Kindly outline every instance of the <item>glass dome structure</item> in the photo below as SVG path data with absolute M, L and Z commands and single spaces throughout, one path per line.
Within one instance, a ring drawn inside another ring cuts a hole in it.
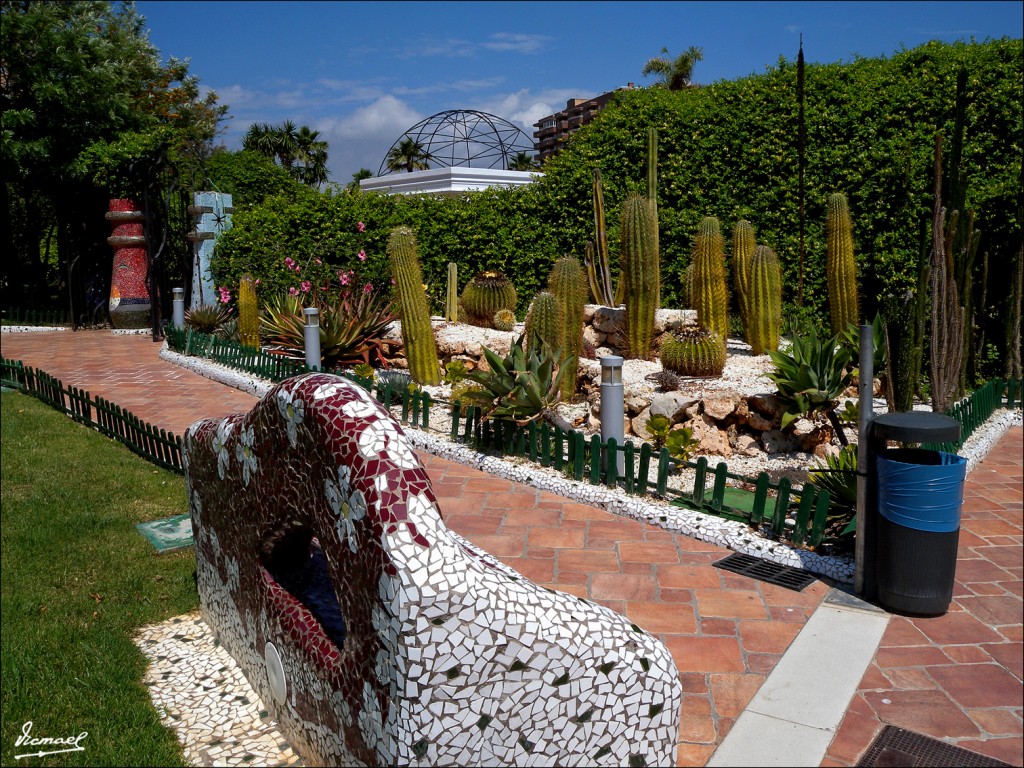
M 437 113 L 421 121 L 406 131 L 389 149 L 381 163 L 377 176 L 393 173 L 388 167 L 388 156 L 406 140 L 416 142 L 427 155 L 426 161 L 431 168 L 446 167 L 461 167 L 506 169 L 519 152 L 525 152 L 532 156 L 534 149 L 532 140 L 518 127 L 506 120 L 492 114 L 471 110 L 450 110 Z

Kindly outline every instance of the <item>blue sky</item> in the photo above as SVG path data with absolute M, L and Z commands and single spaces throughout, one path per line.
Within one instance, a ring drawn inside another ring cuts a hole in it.
M 492 113 L 516 124 L 531 137 L 535 120 L 564 108 L 567 99 L 591 97 L 634 82 L 639 87 L 653 81 L 640 75 L 645 62 L 666 47 L 673 56 L 693 45 L 703 48 L 703 60 L 694 68 L 693 81 L 702 85 L 763 72 L 784 57 L 795 62 L 801 33 L 806 61 L 823 63 L 886 55 L 936 39 L 947 41 L 1022 36 L 1024 4 L 1018 2 L 386 2 L 188 2 L 145 0 L 135 3 L 162 58 L 188 58 L 202 85 L 215 91 L 231 115 L 219 140 L 234 150 L 252 122 L 280 123 L 286 119 L 318 130 L 329 143 L 330 180 L 345 184 L 361 166 L 376 171 L 390 146 L 418 121 L 443 110 L 470 109 Z

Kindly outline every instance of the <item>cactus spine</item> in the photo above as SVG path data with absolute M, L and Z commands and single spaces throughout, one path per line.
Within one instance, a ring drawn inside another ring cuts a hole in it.
M 682 329 L 682 331 L 666 333 L 662 340 L 661 359 L 663 368 L 685 376 L 720 376 L 724 368 L 726 357 L 726 348 L 724 338 L 708 329 L 698 327 Z
M 749 271 L 748 322 L 746 326 L 747 340 L 756 356 L 777 350 L 780 336 L 782 308 L 781 268 L 775 254 L 769 246 L 757 245 L 750 259 Z
M 413 231 L 407 227 L 397 227 L 390 233 L 387 249 L 392 274 L 395 281 L 395 291 L 401 323 L 401 330 L 410 374 L 417 383 L 424 385 L 436 385 L 440 383 L 440 372 L 437 350 L 430 319 L 430 315 Z
M 733 261 L 733 280 L 741 321 L 749 338 L 748 299 L 750 288 L 750 265 L 756 244 L 754 228 L 749 221 L 739 220 L 734 227 L 732 243 Z
M 445 319 L 449 322 L 455 323 L 459 321 L 459 315 L 458 306 L 459 300 L 457 276 L 457 265 L 453 262 L 448 263 L 447 281 L 446 304 Z
M 537 349 L 546 344 L 555 352 L 563 351 L 563 343 L 562 330 L 564 314 L 561 304 L 555 294 L 549 291 L 541 291 L 535 296 L 527 315 L 525 331 L 527 342 L 527 349 Z
M 829 195 L 827 207 L 827 253 L 826 270 L 831 323 L 833 333 L 845 332 L 850 324 L 857 324 L 859 318 L 858 307 L 857 278 L 852 233 L 852 225 L 846 196 L 840 192 Z
M 695 241 L 692 263 L 691 294 L 691 303 L 696 311 L 698 325 L 714 332 L 724 340 L 728 337 L 727 293 L 725 271 L 724 246 L 718 219 L 714 217 L 705 217 L 700 223 Z
M 465 311 L 467 321 L 471 324 L 483 327 L 492 327 L 494 315 L 499 309 L 508 309 L 514 312 L 517 300 L 516 288 L 507 277 L 496 271 L 487 271 L 477 275 L 466 284 L 462 296 L 462 307 Z
M 506 332 L 511 331 L 515 328 L 516 320 L 515 314 L 511 310 L 505 309 L 501 309 L 496 312 L 492 321 L 493 326 L 495 330 L 504 331 Z
M 587 293 L 587 288 L 583 270 L 577 259 L 572 256 L 556 260 L 549 278 L 548 288 L 559 300 L 563 310 L 563 323 L 562 328 L 563 352 L 571 358 L 565 362 L 571 371 L 562 378 L 562 400 L 568 400 L 575 393 L 578 370 L 578 360 L 583 346 L 583 314 Z
M 246 347 L 259 349 L 259 331 L 260 323 L 258 302 L 254 280 L 250 274 L 246 273 L 241 278 L 238 295 L 238 330 L 240 343 Z
M 643 359 L 650 355 L 654 329 L 655 313 L 659 306 L 660 296 L 660 272 L 656 212 L 648 199 L 639 195 L 633 195 L 624 200 L 621 217 L 621 254 L 620 285 L 624 285 L 626 346 L 628 357 Z

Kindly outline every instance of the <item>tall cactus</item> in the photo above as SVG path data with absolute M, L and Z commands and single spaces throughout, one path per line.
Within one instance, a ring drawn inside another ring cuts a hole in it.
M 564 340 L 562 335 L 564 314 L 563 309 L 556 295 L 549 291 L 541 291 L 535 297 L 528 312 L 525 327 L 525 334 L 527 342 L 527 350 L 539 348 L 542 344 L 547 344 L 553 352 L 563 351 Z
M 575 257 L 566 257 L 556 260 L 548 281 L 548 290 L 558 298 L 563 310 L 562 336 L 564 353 L 572 358 L 565 363 L 570 366 L 570 371 L 562 379 L 562 400 L 568 400 L 575 393 L 578 371 L 578 360 L 583 346 L 583 314 L 587 293 L 587 289 L 583 269 Z
M 595 240 L 587 243 L 585 261 L 590 290 L 595 303 L 611 307 L 617 306 L 619 297 L 610 274 L 610 261 L 608 248 L 604 204 L 603 186 L 599 169 L 594 167 L 592 191 Z
M 733 233 L 732 244 L 732 255 L 733 281 L 741 322 L 749 338 L 748 302 L 750 275 L 750 264 L 756 245 L 756 241 L 754 227 L 749 221 L 741 220 L 736 222 Z
M 458 306 L 459 300 L 457 274 L 457 264 L 449 261 L 447 269 L 447 283 L 445 320 L 456 324 L 459 320 Z
M 240 343 L 246 347 L 259 349 L 259 330 L 260 324 L 259 309 L 254 280 L 250 274 L 246 273 L 242 277 L 240 282 L 237 302 L 238 306 L 238 330 Z
M 758 245 L 750 258 L 749 270 L 750 274 L 748 302 L 748 323 L 746 327 L 747 340 L 756 356 L 777 350 L 780 336 L 782 305 L 781 271 L 778 259 L 772 249 L 764 245 Z
M 403 340 L 410 373 L 415 381 L 423 385 L 436 385 L 440 383 L 440 370 L 438 354 L 431 324 L 428 304 L 413 231 L 407 227 L 396 227 L 390 234 L 387 246 L 387 252 L 393 277 Z
M 467 322 L 482 327 L 492 327 L 493 319 L 496 312 L 501 309 L 516 310 L 517 295 L 514 285 L 508 277 L 497 271 L 485 271 L 475 276 L 464 287 L 462 297 L 462 307 L 465 311 Z
M 706 217 L 700 222 L 695 240 L 692 263 L 691 292 L 691 303 L 696 311 L 698 325 L 714 332 L 724 339 L 728 338 L 728 294 L 726 284 L 724 246 L 718 219 L 714 217 Z
M 857 276 L 852 233 L 852 224 L 846 196 L 842 193 L 834 193 L 829 196 L 827 206 L 827 257 L 826 266 L 828 293 L 832 331 L 836 334 L 846 331 L 851 323 L 855 325 L 859 322 Z
M 628 358 L 643 359 L 649 357 L 653 338 L 655 314 L 660 302 L 660 270 L 656 213 L 648 198 L 638 195 L 632 195 L 624 201 L 621 214 L 621 255 L 620 284 L 624 285 L 626 346 Z

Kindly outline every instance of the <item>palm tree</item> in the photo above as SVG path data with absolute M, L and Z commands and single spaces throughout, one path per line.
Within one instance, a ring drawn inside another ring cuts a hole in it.
M 646 77 L 651 74 L 659 75 L 659 81 L 653 84 L 658 87 L 666 87 L 670 90 L 681 90 L 691 85 L 691 75 L 695 64 L 703 59 L 702 48 L 692 46 L 673 60 L 668 57 L 668 49 L 664 47 L 660 51 L 667 56 L 648 59 L 642 71 L 642 75 Z
M 516 155 L 508 164 L 508 170 L 517 171 L 528 171 L 535 170 L 538 166 L 536 159 L 525 151 L 519 151 Z
M 266 123 L 258 123 L 251 125 L 243 140 L 243 149 L 258 152 L 279 164 L 296 180 L 311 186 L 318 186 L 327 181 L 327 142 L 320 140 L 318 131 L 312 131 L 307 125 L 297 129 L 293 121 L 288 120 L 276 127 Z
M 420 142 L 406 136 L 397 146 L 393 146 L 386 157 L 386 165 L 389 172 L 395 172 L 403 170 L 410 172 L 429 169 L 429 161 L 434 159 L 424 148 Z
M 346 186 L 346 190 L 352 193 L 358 192 L 360 190 L 360 186 L 359 182 L 364 179 L 372 178 L 374 174 L 371 170 L 364 168 L 360 168 L 358 171 L 352 174 L 352 181 Z
M 295 159 L 300 165 L 291 169 L 298 180 L 310 186 L 318 186 L 328 180 L 328 173 L 326 168 L 328 143 L 319 139 L 319 132 L 310 130 L 309 126 L 302 126 L 295 135 L 294 143 L 295 151 Z

